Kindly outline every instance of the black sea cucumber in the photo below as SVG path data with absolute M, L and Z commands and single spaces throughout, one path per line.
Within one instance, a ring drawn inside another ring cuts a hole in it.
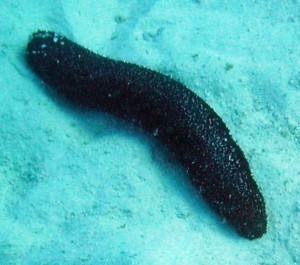
M 209 105 L 193 92 L 180 83 L 167 76 L 154 71 L 134 64 L 113 60 L 96 54 L 53 32 L 39 31 L 32 35 L 27 46 L 26 59 L 36 74 L 59 93 L 78 105 L 84 107 L 101 109 L 131 122 L 151 133 L 163 144 L 167 147 L 174 156 L 185 168 L 191 178 L 192 182 L 201 192 L 206 201 L 220 216 L 228 221 L 241 236 L 250 239 L 259 238 L 266 232 L 267 220 L 264 200 L 251 174 L 248 163 L 242 151 L 232 138 L 225 124 Z

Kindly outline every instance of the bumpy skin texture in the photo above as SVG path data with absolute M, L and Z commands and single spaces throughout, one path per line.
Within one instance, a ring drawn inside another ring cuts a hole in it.
M 110 59 L 96 54 L 53 32 L 38 31 L 31 36 L 27 47 L 26 56 L 27 62 L 38 76 L 59 93 L 74 103 L 83 107 L 95 108 L 112 113 L 141 127 L 154 135 L 161 143 L 165 145 L 176 158 L 186 169 L 193 183 L 200 191 L 208 203 L 221 217 L 226 219 L 241 236 L 250 239 L 259 238 L 266 232 L 267 220 L 264 200 L 251 174 L 248 163 L 242 151 L 232 138 L 226 126 L 219 116 L 198 96 L 182 84 L 167 76 L 140 66 Z

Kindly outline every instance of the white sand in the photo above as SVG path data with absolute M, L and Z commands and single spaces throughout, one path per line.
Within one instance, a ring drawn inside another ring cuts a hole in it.
M 296 0 L 253 1 L 163 0 L 141 1 L 111 0 L 49 1 L 48 5 L 41 0 L 14 1 L 0 0 L 0 92 L 0 264 L 171 264 L 245 264 L 276 265 L 300 264 L 300 22 L 300 2 Z M 268 232 L 260 239 L 251 241 L 241 238 L 209 209 L 191 185 L 183 169 L 150 136 L 111 116 L 101 113 L 83 113 L 72 108 L 45 92 L 43 85 L 25 64 L 24 53 L 29 34 L 38 29 L 54 30 L 101 54 L 144 65 L 176 77 L 209 103 L 224 120 L 248 158 L 254 176 L 266 200 L 268 216 Z

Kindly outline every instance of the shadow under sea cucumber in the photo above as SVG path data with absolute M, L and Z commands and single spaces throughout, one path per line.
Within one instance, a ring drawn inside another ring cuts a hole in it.
M 247 161 L 241 149 L 232 138 L 228 129 L 224 123 L 211 107 L 192 91 L 170 77 L 138 65 L 114 60 L 101 56 L 92 52 L 64 37 L 49 31 L 38 31 L 31 36 L 27 46 L 26 57 L 27 62 L 37 75 L 60 94 L 75 104 L 83 107 L 99 109 L 113 114 L 135 124 L 154 135 L 175 157 L 185 168 L 189 175 L 193 184 L 199 189 L 207 202 L 221 217 L 226 219 L 241 236 L 250 239 L 259 238 L 266 232 L 267 224 L 267 218 L 264 200 L 253 178 Z

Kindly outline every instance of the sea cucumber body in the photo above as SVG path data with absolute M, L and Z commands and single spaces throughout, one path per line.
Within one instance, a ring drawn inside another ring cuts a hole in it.
M 113 114 L 137 125 L 149 132 L 170 150 L 175 157 L 185 168 L 194 184 L 200 191 L 208 203 L 221 217 L 226 219 L 235 229 L 242 236 L 250 239 L 259 238 L 266 232 L 267 220 L 264 200 L 251 174 L 248 163 L 242 151 L 232 138 L 225 124 L 209 105 L 193 92 L 180 83 L 170 77 L 134 64 L 113 60 L 96 54 L 53 32 L 40 31 L 32 35 L 27 47 L 26 58 L 28 63 L 40 78 L 62 95 L 74 103 L 83 107 L 96 108 Z

